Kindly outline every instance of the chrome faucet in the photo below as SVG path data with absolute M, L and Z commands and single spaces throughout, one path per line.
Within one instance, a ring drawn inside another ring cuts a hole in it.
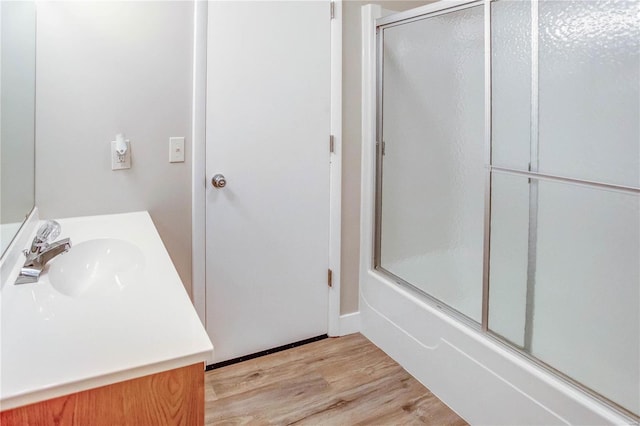
M 24 251 L 26 258 L 25 262 L 16 280 L 15 284 L 33 283 L 38 281 L 39 277 L 45 266 L 49 261 L 60 254 L 68 251 L 71 247 L 71 242 L 69 237 L 55 242 L 49 243 L 49 241 L 54 240 L 60 234 L 61 226 L 57 221 L 50 220 L 40 227 L 33 241 L 30 249 Z

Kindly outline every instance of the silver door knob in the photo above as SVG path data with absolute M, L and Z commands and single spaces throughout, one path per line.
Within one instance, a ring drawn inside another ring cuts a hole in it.
M 226 178 L 221 174 L 217 174 L 215 175 L 214 175 L 211 182 L 214 187 L 217 188 L 224 188 L 226 185 Z

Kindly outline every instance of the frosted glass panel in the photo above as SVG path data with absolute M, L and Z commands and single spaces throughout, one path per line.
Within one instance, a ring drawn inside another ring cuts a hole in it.
M 531 2 L 504 0 L 492 3 L 492 31 L 491 36 L 492 58 L 492 164 L 498 166 L 523 170 L 527 170 L 530 159 L 531 98 Z
M 490 268 L 490 298 L 489 323 L 492 330 L 520 347 L 524 347 L 524 339 L 527 302 L 526 298 L 527 282 L 529 214 L 529 185 L 526 177 L 493 173 L 491 197 L 491 245 Z
M 539 9 L 539 171 L 546 173 L 640 187 L 640 127 L 638 121 L 640 114 L 640 9 L 637 1 L 574 0 L 570 1 L 540 1 Z
M 516 326 L 523 326 L 524 307 L 528 305 L 533 309 L 530 317 L 531 347 L 526 349 L 534 356 L 631 411 L 640 414 L 640 195 L 608 191 L 595 188 L 547 181 L 538 181 L 536 245 L 533 252 L 523 251 L 523 232 L 515 228 L 524 226 L 525 216 L 522 207 L 527 191 L 525 177 L 494 175 L 491 246 L 492 268 L 490 287 L 490 329 L 522 347 L 524 329 L 518 330 Z M 534 256 L 531 300 L 526 300 L 526 280 L 522 274 L 530 256 Z M 511 207 L 500 199 L 514 201 Z
M 532 353 L 538 357 L 636 413 L 640 412 L 640 196 L 540 181 L 539 186 L 539 208 Z
M 386 147 L 383 162 L 380 266 L 409 283 L 479 322 L 481 313 L 484 178 L 483 131 L 484 103 L 483 65 L 483 7 L 479 6 L 384 29 L 383 139 Z

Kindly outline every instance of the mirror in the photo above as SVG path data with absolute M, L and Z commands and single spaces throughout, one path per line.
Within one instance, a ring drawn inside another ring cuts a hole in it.
M 34 206 L 35 194 L 35 79 L 36 11 L 35 3 L 30 1 L 0 1 L 0 90 L 1 94 L 0 121 L 0 255 L 4 253 Z

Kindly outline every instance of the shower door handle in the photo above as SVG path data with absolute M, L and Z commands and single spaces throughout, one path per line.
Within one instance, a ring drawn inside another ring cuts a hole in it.
M 221 174 L 218 174 L 214 175 L 211 181 L 212 185 L 216 188 L 220 189 L 225 187 L 227 182 L 225 177 Z

